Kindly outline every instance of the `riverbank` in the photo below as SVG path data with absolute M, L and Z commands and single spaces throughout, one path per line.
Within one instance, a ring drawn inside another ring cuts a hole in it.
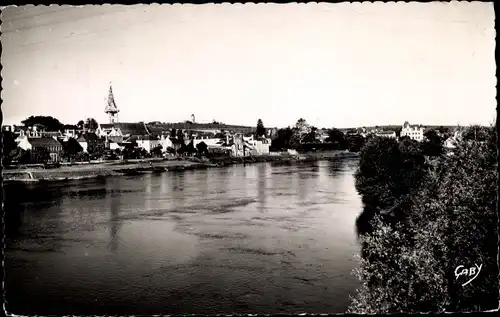
M 149 159 L 129 161 L 113 162 L 106 162 L 94 164 L 82 164 L 67 166 L 51 169 L 32 168 L 14 169 L 4 169 L 3 174 L 4 182 L 21 182 L 28 183 L 44 181 L 53 181 L 70 180 L 114 176 L 133 175 L 147 173 L 159 173 L 167 171 L 179 171 L 227 166 L 238 164 L 248 164 L 266 162 L 283 162 L 306 161 L 314 161 L 332 158 L 351 157 L 357 157 L 357 154 L 343 151 L 337 151 L 333 152 L 328 152 L 308 153 L 296 156 L 286 155 L 273 155 L 246 157 L 235 157 L 201 158 L 163 159 Z

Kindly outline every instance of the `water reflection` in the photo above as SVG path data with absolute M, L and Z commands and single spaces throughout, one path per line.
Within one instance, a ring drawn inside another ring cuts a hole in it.
M 267 165 L 265 164 L 258 164 L 257 167 L 258 172 L 257 183 L 258 198 L 259 202 L 260 211 L 263 212 L 265 211 L 267 194 L 266 195 L 267 185 Z
M 118 234 L 120 230 L 122 224 L 122 220 L 120 218 L 121 199 L 121 195 L 111 195 L 108 200 L 109 202 L 110 217 L 108 221 L 109 235 L 110 233 L 109 245 L 112 252 L 116 253 L 119 243 L 119 238 Z M 112 187 L 116 187 L 120 188 L 120 178 L 115 178 L 113 182 L 109 182 L 106 187 L 107 189 L 111 189 Z M 148 201 L 147 197 L 145 201 Z M 146 188 L 148 187 L 146 184 Z M 151 185 L 149 182 L 150 187 Z

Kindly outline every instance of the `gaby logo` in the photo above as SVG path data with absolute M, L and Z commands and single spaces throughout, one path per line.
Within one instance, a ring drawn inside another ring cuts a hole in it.
M 464 286 L 472 282 L 479 274 L 481 270 L 482 266 L 482 264 L 478 266 L 477 264 L 474 264 L 475 266 L 469 268 L 465 268 L 465 266 L 461 265 L 456 268 L 454 273 L 455 273 L 456 280 L 462 276 L 471 278 L 461 286 Z

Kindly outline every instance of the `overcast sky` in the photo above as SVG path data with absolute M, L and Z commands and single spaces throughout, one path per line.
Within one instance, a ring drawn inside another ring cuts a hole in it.
M 52 115 L 68 125 L 91 116 L 106 123 L 105 100 L 111 80 L 122 122 L 151 121 L 177 122 L 189 119 L 194 113 L 198 122 L 221 121 L 230 124 L 254 125 L 260 117 L 266 126 L 292 126 L 301 116 L 317 127 L 346 127 L 410 123 L 446 125 L 487 124 L 494 122 L 496 101 L 494 8 L 492 3 L 467 2 L 435 3 L 264 4 L 92 6 L 76 7 L 8 7 L 2 13 L 2 91 L 4 124 L 17 124 L 29 115 Z

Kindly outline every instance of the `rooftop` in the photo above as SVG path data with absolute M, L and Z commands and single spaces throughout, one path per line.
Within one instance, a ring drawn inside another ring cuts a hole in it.
M 28 138 L 28 140 L 32 146 L 40 146 L 44 147 L 47 146 L 61 146 L 61 143 L 53 138 L 51 137 L 42 137 L 40 138 Z

